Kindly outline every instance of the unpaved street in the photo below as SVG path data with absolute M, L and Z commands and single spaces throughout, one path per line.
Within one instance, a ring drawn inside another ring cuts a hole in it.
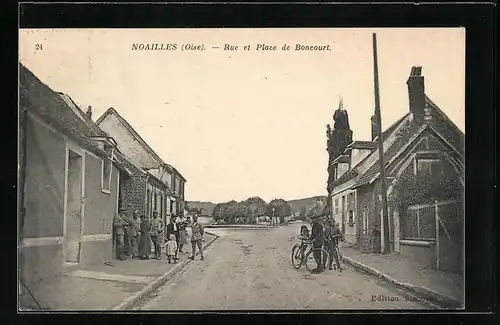
M 293 224 L 272 229 L 249 230 L 235 229 L 206 229 L 221 236 L 208 250 L 204 261 L 197 259 L 158 290 L 150 295 L 136 308 L 148 310 L 211 310 L 286 309 L 429 309 L 431 306 L 415 301 L 408 301 L 409 296 L 387 284 L 350 268 L 345 269 L 342 273 L 335 271 L 327 271 L 318 275 L 310 274 L 304 267 L 295 271 L 290 262 L 291 248 L 296 241 L 295 236 L 299 231 L 300 224 Z M 374 296 L 383 301 L 373 300 Z

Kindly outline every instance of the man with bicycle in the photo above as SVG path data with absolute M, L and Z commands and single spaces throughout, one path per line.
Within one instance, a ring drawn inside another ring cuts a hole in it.
M 337 248 L 338 246 L 338 240 L 343 237 L 340 229 L 338 225 L 333 218 L 328 218 L 325 225 L 324 234 L 325 241 L 324 245 L 324 249 L 329 253 L 329 259 L 328 263 L 329 267 L 329 270 L 332 270 L 333 258 L 335 258 L 336 265 L 338 270 L 342 272 L 340 261 Z

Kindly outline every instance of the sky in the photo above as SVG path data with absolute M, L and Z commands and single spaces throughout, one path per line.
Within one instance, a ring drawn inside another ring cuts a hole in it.
M 277 198 L 288 200 L 326 194 L 328 155 L 326 151 L 326 124 L 333 124 L 332 117 L 341 96 L 348 112 L 354 140 L 371 140 L 370 119 L 374 109 L 372 33 L 376 32 L 378 59 L 382 124 L 383 130 L 409 111 L 407 81 L 412 66 L 420 64 L 425 80 L 426 93 L 465 134 L 465 29 L 422 29 L 253 29 L 20 29 L 19 44 L 19 60 L 43 82 L 56 91 L 67 93 L 84 110 L 91 104 L 95 121 L 108 107 L 113 107 L 121 114 L 164 161 L 176 167 L 187 180 L 185 192 L 187 200 L 221 202 L 259 196 L 267 201 Z M 133 50 L 133 44 L 178 44 L 175 51 Z M 294 51 L 296 44 L 311 45 L 330 45 L 328 51 Z M 182 44 L 205 45 L 205 51 L 181 51 Z M 257 43 L 277 47 L 276 51 L 255 50 Z M 224 51 L 224 44 L 239 46 L 237 51 Z M 290 51 L 280 50 L 286 44 L 290 45 Z

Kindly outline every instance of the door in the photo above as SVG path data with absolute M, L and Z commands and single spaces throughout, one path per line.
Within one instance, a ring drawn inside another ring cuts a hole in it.
M 67 177 L 66 221 L 65 244 L 65 261 L 68 263 L 79 263 L 80 259 L 81 234 L 82 220 L 82 179 L 83 175 L 82 170 L 82 156 L 74 151 L 68 149 L 68 165 L 66 177 Z
M 341 214 L 341 220 L 342 220 L 341 224 L 341 228 L 342 234 L 345 234 L 346 228 L 346 215 L 345 217 L 346 211 L 345 207 L 346 205 L 345 196 L 342 196 Z

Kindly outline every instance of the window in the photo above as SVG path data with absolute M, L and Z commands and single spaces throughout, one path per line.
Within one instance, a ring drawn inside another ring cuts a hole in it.
M 111 183 L 112 163 L 112 161 L 105 158 L 102 160 L 101 181 L 101 187 L 102 191 L 109 194 L 110 193 Z
M 351 225 L 351 228 L 354 224 L 354 215 L 353 211 L 349 211 L 349 216 L 348 223 L 350 227 Z
M 146 210 L 146 216 L 150 216 L 151 212 L 151 193 L 148 189 L 147 191 L 147 195 Z
M 159 213 L 160 217 L 163 217 L 164 214 L 162 213 L 164 212 L 163 209 L 163 198 L 161 194 L 159 197 L 159 207 L 160 211 Z
M 367 233 L 368 231 L 368 214 L 365 208 L 363 211 L 363 233 Z
M 335 213 L 338 214 L 338 209 L 339 211 L 338 206 L 338 199 L 335 199 Z
M 421 176 L 436 176 L 440 175 L 442 171 L 442 167 L 441 160 L 439 159 L 417 159 L 416 167 L 417 167 L 416 173 Z

